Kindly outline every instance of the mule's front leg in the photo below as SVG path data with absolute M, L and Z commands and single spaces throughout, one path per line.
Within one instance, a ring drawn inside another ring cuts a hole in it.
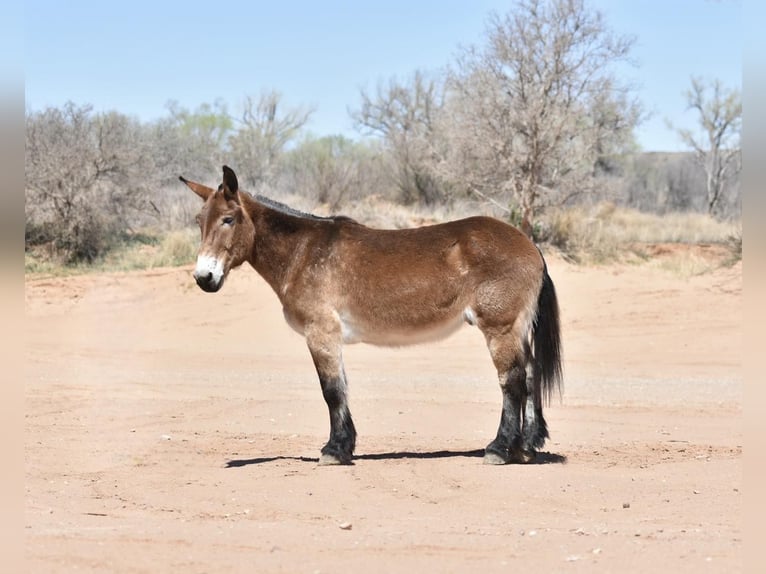
M 356 431 L 348 405 L 346 378 L 342 360 L 340 330 L 324 328 L 309 330 L 306 335 L 307 341 L 318 375 L 324 399 L 328 407 L 330 419 L 330 434 L 328 442 L 321 450 L 320 465 L 351 464 L 356 438 Z

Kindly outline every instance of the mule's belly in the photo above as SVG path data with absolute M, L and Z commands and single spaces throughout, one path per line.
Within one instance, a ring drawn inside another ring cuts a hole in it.
M 462 311 L 450 313 L 431 320 L 414 323 L 404 324 L 394 321 L 382 320 L 378 321 L 368 320 L 345 313 L 338 313 L 344 343 L 349 344 L 361 342 L 379 346 L 403 346 L 429 342 L 446 338 L 460 328 L 464 322 L 475 324 L 475 317 L 473 312 L 469 307 Z

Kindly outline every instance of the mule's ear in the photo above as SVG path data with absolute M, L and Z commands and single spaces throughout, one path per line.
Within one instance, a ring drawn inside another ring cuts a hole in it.
M 179 180 L 186 184 L 187 186 L 204 200 L 206 200 L 210 195 L 214 193 L 214 190 L 211 188 L 195 182 L 187 180 L 182 176 L 179 176 Z
M 238 182 L 234 171 L 229 166 L 223 165 L 223 186 L 224 194 L 227 200 L 237 200 Z

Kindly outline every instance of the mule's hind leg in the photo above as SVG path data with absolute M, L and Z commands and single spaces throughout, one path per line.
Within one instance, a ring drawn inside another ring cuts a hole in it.
M 525 403 L 524 418 L 522 434 L 523 436 L 523 449 L 533 457 L 536 451 L 544 446 L 546 440 L 549 436 L 547 425 L 543 415 L 542 402 L 540 397 L 535 395 L 535 384 L 533 376 L 528 376 L 526 381 L 527 395 Z M 537 390 L 538 396 L 540 391 Z
M 494 332 L 488 329 L 484 330 L 489 350 L 498 373 L 499 381 L 503 399 L 500 421 L 496 437 L 486 448 L 484 460 L 486 464 L 504 464 L 512 462 L 526 462 L 530 459 L 525 455 L 521 431 L 522 409 L 527 397 L 526 377 L 527 349 L 517 329 Z
M 498 372 L 503 399 L 501 416 L 496 438 L 486 447 L 484 459 L 485 464 L 506 464 L 512 462 L 528 462 L 522 447 L 521 424 L 521 409 L 526 397 L 526 389 L 525 385 L 526 371 L 521 361 L 514 361 L 510 369 Z
M 348 405 L 346 376 L 344 371 L 341 352 L 340 332 L 336 338 L 334 331 L 323 330 L 315 332 L 307 332 L 306 338 L 319 378 L 324 399 L 328 407 L 330 418 L 330 433 L 329 440 L 321 450 L 319 465 L 350 464 L 355 447 L 356 431 Z

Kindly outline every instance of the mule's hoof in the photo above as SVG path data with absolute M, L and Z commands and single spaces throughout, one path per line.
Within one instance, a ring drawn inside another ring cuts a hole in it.
M 345 465 L 351 465 L 352 463 L 351 458 L 345 459 L 340 458 L 335 455 L 326 453 L 322 453 L 319 459 L 318 464 L 320 466 Z
M 319 459 L 318 464 L 320 466 L 341 465 L 342 461 L 338 458 L 332 455 L 328 454 L 322 454 Z
M 484 464 L 493 465 L 504 465 L 510 462 L 497 453 L 493 452 L 486 452 L 483 459 Z

